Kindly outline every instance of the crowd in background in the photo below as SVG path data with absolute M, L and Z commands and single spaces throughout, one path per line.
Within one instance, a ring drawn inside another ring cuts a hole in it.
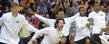
M 38 29 L 42 29 L 46 27 L 48 27 L 48 25 L 43 23 L 44 22 L 42 22 L 37 18 L 35 17 L 34 13 L 36 13 L 44 17 L 51 19 L 55 19 L 63 14 L 65 15 L 62 17 L 69 17 L 73 16 L 77 13 L 79 12 L 79 8 L 83 6 L 87 9 L 87 11 L 85 15 L 86 16 L 88 17 L 89 13 L 93 11 L 94 10 L 93 5 L 96 4 L 94 3 L 99 1 L 100 3 L 100 11 L 101 9 L 104 13 L 105 11 L 106 17 L 106 23 L 108 23 L 109 21 L 109 0 L 0 0 L 0 17 L 5 13 L 10 12 L 11 11 L 10 7 L 11 3 L 15 2 L 19 4 L 19 8 L 17 9 L 19 9 L 19 13 L 25 16 L 29 23 L 34 26 L 34 27 Z M 59 14 L 60 11 L 64 11 L 64 14 L 63 12 Z
M 69 17 L 74 15 L 79 12 L 79 7 L 84 6 L 86 6 L 84 7 L 88 10 L 87 11 L 85 16 L 88 16 L 88 12 L 89 13 L 94 10 L 93 9 L 94 2 L 99 1 L 100 1 L 100 4 L 101 10 L 105 12 L 107 16 L 107 21 L 109 19 L 108 16 L 109 1 L 107 0 L 100 0 L 102 1 L 98 0 L 0 0 L 0 16 L 1 16 L 5 13 L 6 13 L 10 11 L 10 5 L 13 1 L 14 2 L 18 3 L 20 8 L 18 8 L 23 10 L 20 10 L 20 13 L 24 15 L 25 15 L 25 16 L 31 23 L 32 24 L 37 24 L 35 26 L 37 29 L 38 27 L 37 23 L 38 24 L 40 24 L 37 18 L 34 18 L 34 12 L 45 17 L 53 19 L 56 19 L 56 16 L 59 11 L 64 11 L 65 15 L 65 16 Z M 39 28 L 42 27 L 40 28 L 47 26 L 45 25 L 41 25 L 43 26 L 39 25 L 40 27 Z M 38 22 L 35 22 L 36 21 Z

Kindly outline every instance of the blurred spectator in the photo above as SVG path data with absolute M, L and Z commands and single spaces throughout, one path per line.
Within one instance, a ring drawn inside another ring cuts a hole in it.
M 67 44 L 67 40 L 66 36 L 62 36 L 61 40 L 60 40 L 59 44 Z
M 69 0 L 75 2 L 79 1 L 81 0 Z
M 27 2 L 25 6 L 29 7 L 32 11 L 35 11 L 35 8 L 34 3 L 31 3 Z
M 50 10 L 48 10 L 50 18 L 53 19 L 54 19 L 56 18 L 56 14 L 58 11 L 59 10 L 57 5 L 56 4 L 52 5 L 52 6 Z
M 39 24 L 40 22 L 38 18 L 36 18 L 33 14 L 32 18 L 33 16 L 33 23 L 35 27 L 35 28 L 39 29 Z M 35 13 L 39 14 L 39 8 L 37 7 L 35 11 Z
M 95 0 L 91 0 L 87 3 L 89 3 L 89 7 L 90 6 L 94 5 Z
M 40 14 L 43 16 L 45 16 L 47 10 L 47 6 L 45 2 L 44 4 L 44 0 L 40 0 L 38 4 L 39 5 L 35 7 L 40 7 Z
M 76 2 L 72 2 L 72 6 L 69 10 L 69 15 L 68 16 L 70 17 L 74 15 L 79 12 L 78 3 Z M 67 12 L 68 12 L 68 11 L 67 10 Z
M 63 8 L 66 16 L 69 16 L 70 14 L 70 4 L 68 0 L 66 0 L 62 3 L 64 3 L 64 8 Z
M 0 17 L 5 13 L 9 12 L 10 11 L 8 6 L 4 6 L 4 8 L 4 10 L 2 5 L 1 4 L 0 7 Z
M 107 2 L 103 2 L 101 6 L 101 10 L 106 13 L 107 11 Z
M 79 12 L 78 3 L 77 2 L 73 2 L 72 8 L 73 14 L 74 15 Z
M 74 21 L 71 25 L 69 32 L 69 36 L 70 34 L 69 38 L 70 44 L 74 44 L 75 43 L 74 40 L 76 32 L 76 26 L 75 28 L 76 25 Z
M 28 1 L 29 0 L 20 0 L 20 3 L 26 4 Z
M 30 3 L 28 1 L 26 4 L 27 7 L 30 7 Z
M 23 1 L 20 1 L 19 6 L 24 8 L 25 4 Z
M 38 18 L 34 17 L 36 18 L 33 18 L 33 23 L 35 28 L 39 29 L 39 27 L 38 27 L 40 22 L 39 22 Z
M 35 0 L 28 0 L 28 2 L 34 4 Z

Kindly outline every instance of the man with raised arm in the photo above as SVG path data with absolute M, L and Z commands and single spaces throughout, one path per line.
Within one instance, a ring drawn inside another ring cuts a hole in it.
M 0 35 L 0 44 L 18 44 L 20 39 L 19 35 L 18 35 L 22 27 L 23 28 L 30 30 L 28 31 L 36 32 L 37 29 L 36 29 L 26 21 L 25 17 L 23 15 L 19 14 L 18 7 L 20 6 L 16 3 L 12 3 L 11 6 L 11 12 L 10 12 L 3 14 L 3 15 L 0 19 L 0 24 L 1 28 Z

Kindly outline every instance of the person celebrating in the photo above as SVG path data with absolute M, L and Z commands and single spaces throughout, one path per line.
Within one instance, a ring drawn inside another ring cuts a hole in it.
M 93 40 L 93 44 L 97 44 L 97 43 L 101 44 L 101 41 L 99 37 L 100 33 L 104 27 L 105 29 L 106 27 L 105 14 L 105 13 L 101 11 L 99 7 L 100 7 L 99 2 L 96 2 L 94 5 L 94 11 L 92 11 L 91 14 L 90 12 L 88 17 L 92 19 L 93 19 L 93 25 L 94 23 L 92 31 L 92 37 L 94 41 Z
M 47 27 L 41 30 L 37 31 L 37 34 L 36 32 L 32 39 L 27 43 L 30 44 L 36 44 L 37 42 L 36 38 L 38 38 L 40 36 L 44 35 L 44 39 L 42 40 L 41 44 L 59 44 L 60 41 L 63 35 L 62 31 L 64 24 L 65 24 L 64 19 L 57 19 L 55 23 L 55 26 L 53 27 Z
M 19 10 L 18 9 L 19 5 L 18 4 L 13 2 L 11 5 L 11 12 L 10 12 L 3 14 L 3 15 L 0 19 L 0 24 L 1 28 L 0 35 L 0 44 L 18 44 L 19 43 L 19 39 L 20 39 L 19 35 L 18 35 L 22 27 L 23 28 L 30 30 L 28 31 L 36 32 L 37 29 L 36 29 L 26 21 L 25 17 L 23 15 L 19 14 Z
M 76 26 L 76 32 L 74 42 L 75 40 L 75 44 L 86 44 L 84 43 L 90 44 L 90 38 L 89 40 L 90 34 L 90 29 L 87 27 L 88 17 L 85 16 L 86 10 L 84 7 L 85 6 L 79 8 L 80 13 L 80 17 L 79 15 L 75 20 Z

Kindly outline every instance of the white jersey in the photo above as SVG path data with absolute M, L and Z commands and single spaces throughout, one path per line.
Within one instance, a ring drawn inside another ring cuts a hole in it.
M 103 32 L 101 36 L 99 36 L 101 40 L 102 44 L 109 44 L 109 35 L 105 35 L 105 32 Z
M 66 36 L 68 36 L 70 27 L 72 22 L 74 22 L 74 20 L 78 15 L 79 17 L 79 13 L 75 14 L 77 15 L 67 18 L 64 18 L 65 22 L 64 26 L 62 30 L 62 33 Z M 57 20 L 53 19 L 48 19 L 41 16 L 37 14 L 35 14 L 35 18 L 36 17 L 40 20 L 45 23 L 51 27 L 54 27 L 55 21 Z
M 38 31 L 37 30 L 37 34 L 36 32 L 32 39 L 34 40 L 40 36 L 44 35 L 44 39 L 42 40 L 41 44 L 55 44 L 59 43 L 60 39 L 63 35 L 64 34 L 60 31 L 58 31 L 53 27 L 47 27 L 45 28 Z
M 88 17 L 83 16 L 83 17 L 80 16 L 75 19 L 76 27 L 76 33 L 74 41 L 77 41 L 82 39 L 88 36 L 90 36 L 90 32 L 91 30 L 86 27 L 86 25 L 88 22 Z
M 12 17 L 12 12 L 7 13 L 3 14 L 3 15 L 0 19 L 0 24 L 1 28 L 0 35 L 0 42 L 2 42 L 8 44 L 18 44 L 19 40 L 20 39 L 18 34 L 20 31 L 22 27 L 24 27 L 34 32 L 36 31 L 36 29 L 30 25 L 28 23 L 25 19 L 23 15 L 19 14 L 15 17 L 13 15 Z
M 94 11 L 90 13 L 89 14 L 89 18 L 93 18 L 94 20 L 94 25 L 92 30 L 92 34 L 99 34 L 101 31 L 101 29 L 106 27 L 105 14 L 104 12 L 100 11 L 97 13 Z

